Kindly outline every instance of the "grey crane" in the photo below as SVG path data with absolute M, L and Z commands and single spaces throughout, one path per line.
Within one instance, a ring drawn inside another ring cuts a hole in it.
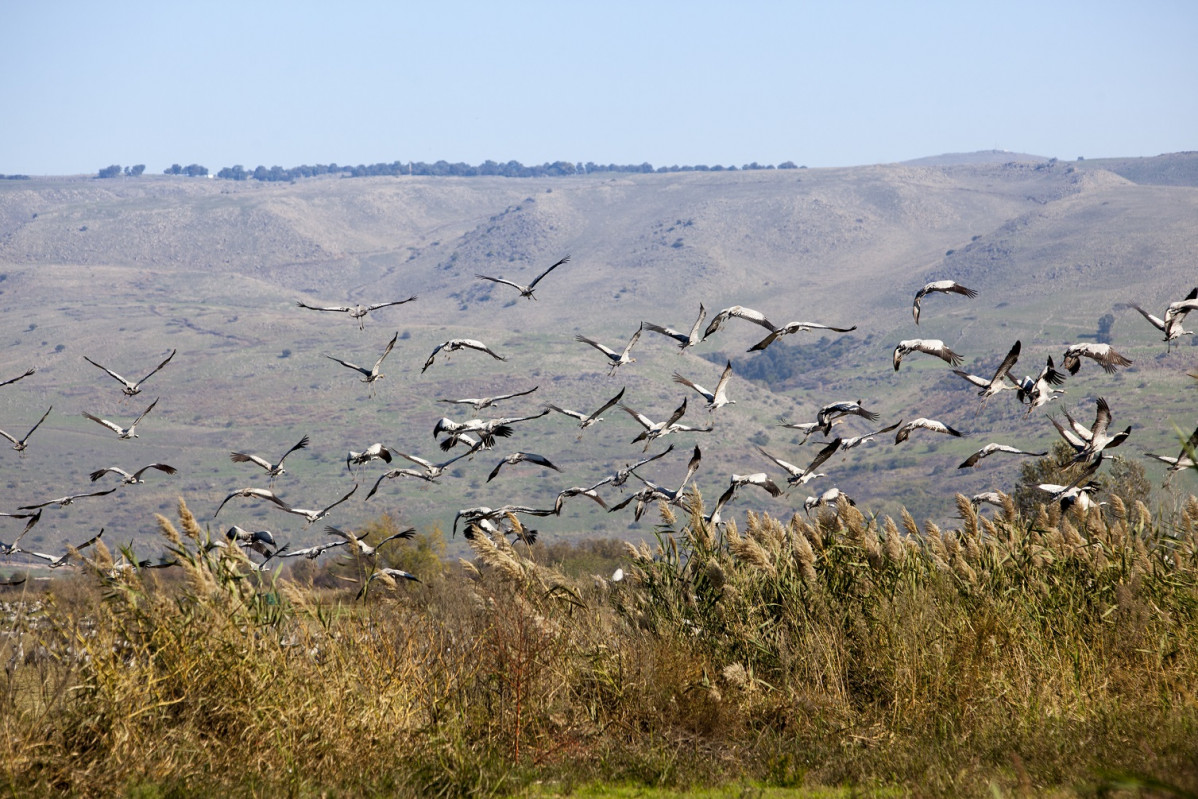
M 377 442 L 365 448 L 362 452 L 350 450 L 347 455 L 346 462 L 347 471 L 353 472 L 351 466 L 362 465 L 374 460 L 381 460 L 387 463 L 392 462 L 392 453 L 386 446 Z
M 284 553 L 280 552 L 278 556 L 283 558 L 298 557 L 303 557 L 310 560 L 314 560 L 325 552 L 335 548 L 345 546 L 349 544 L 349 540 L 342 540 L 322 543 L 305 548 L 294 550 Z
M 383 567 L 375 570 L 368 576 L 362 588 L 356 596 L 357 599 L 364 599 L 371 584 L 377 579 L 381 579 L 391 587 L 396 587 L 399 580 L 404 580 L 417 582 L 421 581 L 414 575 L 401 569 L 389 567 Z
M 340 537 L 348 544 L 352 546 L 359 556 L 370 558 L 376 556 L 380 548 L 385 544 L 393 540 L 401 539 L 408 540 L 415 536 L 416 528 L 410 526 L 402 529 L 386 537 L 373 546 L 366 543 L 363 539 L 352 532 L 329 525 L 324 528 L 327 533 Z
M 34 510 L 54 505 L 64 507 L 72 504 L 75 500 L 79 499 L 106 495 L 115 492 L 116 488 L 87 493 L 68 495 L 61 497 L 30 505 L 18 506 L 18 510 Z
M 1108 432 L 1112 417 L 1106 398 L 1098 397 L 1096 403 L 1096 410 L 1095 419 L 1090 429 L 1090 434 L 1084 445 L 1077 453 L 1073 462 L 1084 462 L 1091 463 L 1101 459 L 1104 450 L 1115 448 L 1124 442 L 1129 435 L 1132 429 L 1130 425 L 1124 430 L 1119 433 L 1112 435 Z
M 1055 369 L 1052 357 L 1048 355 L 1046 365 L 1034 379 L 1028 375 L 1017 381 L 1013 377 L 1008 378 L 1018 386 L 1017 397 L 1020 401 L 1028 406 L 1025 416 L 1030 414 L 1034 409 L 1042 406 L 1064 394 L 1065 390 L 1052 388 L 1065 382 L 1065 373 Z
M 510 286 L 518 290 L 521 297 L 532 300 L 536 300 L 534 293 L 536 287 L 539 282 L 556 268 L 570 262 L 570 256 L 567 255 L 558 261 L 537 276 L 526 286 L 503 278 L 493 277 L 481 274 L 475 274 L 476 278 Z
M 749 348 L 748 352 L 760 351 L 765 349 L 781 337 L 798 332 L 805 332 L 813 330 L 827 330 L 840 333 L 846 333 L 857 329 L 856 325 L 846 328 L 841 328 L 814 322 L 791 322 L 778 328 L 770 333 L 763 339 L 756 344 Z
M 918 325 L 920 320 L 921 302 L 924 297 L 931 293 L 955 293 L 970 298 L 977 297 L 977 291 L 967 288 L 952 280 L 939 280 L 925 284 L 915 295 L 913 307 L 914 322 Z
M 639 339 L 643 330 L 643 323 L 631 337 L 623 349 L 618 353 L 593 339 L 580 335 L 575 336 L 576 341 L 590 345 L 604 354 L 610 360 L 609 376 L 614 374 L 617 369 L 622 365 L 634 362 L 637 360 L 630 356 L 631 349 Z
M 619 392 L 595 411 L 589 414 L 563 408 L 553 404 L 546 403 L 543 408 L 569 416 L 579 421 L 579 429 L 583 430 L 602 420 L 602 414 L 621 401 L 626 389 L 622 388 Z
M 272 557 L 277 546 L 273 533 L 268 530 L 250 531 L 233 524 L 226 532 L 226 538 L 232 543 L 245 549 L 251 549 L 265 557 Z
M 276 495 L 271 490 L 253 487 L 245 487 L 234 491 L 227 495 L 222 501 L 214 513 L 212 518 L 216 517 L 227 502 L 235 498 L 251 498 L 267 500 L 281 507 L 285 507 L 285 503 Z
M 673 372 L 673 382 L 687 386 L 696 391 L 707 400 L 707 407 L 710 412 L 736 402 L 727 398 L 726 393 L 727 384 L 732 374 L 732 365 L 729 359 L 721 375 L 713 392 L 684 377 L 679 372 Z
M 141 420 L 153 410 L 160 398 L 156 398 L 127 428 L 125 428 L 111 421 L 97 417 L 87 412 L 81 413 L 85 418 L 98 423 L 117 433 L 119 439 L 125 440 L 137 438 L 136 427 Z
M 711 432 L 714 428 L 710 426 L 703 428 L 681 424 L 678 420 L 685 414 L 688 399 L 684 398 L 682 402 L 665 422 L 655 422 L 624 404 L 619 405 L 645 429 L 631 443 L 645 441 L 644 451 L 646 451 L 654 439 L 676 432 Z
M 364 331 L 364 319 L 368 313 L 382 308 L 405 304 L 418 298 L 414 295 L 406 299 L 368 305 L 357 304 L 350 306 L 317 306 L 309 305 L 301 301 L 297 301 L 297 307 L 324 312 L 337 312 L 346 313 L 353 319 L 358 320 L 360 329 Z
M 490 397 L 478 398 L 448 399 L 438 399 L 438 402 L 456 404 L 472 405 L 476 411 L 489 407 L 500 401 L 518 397 L 528 395 L 538 390 L 539 386 L 534 386 L 533 388 L 522 391 L 514 392 Z
M 101 528 L 97 534 L 77 546 L 68 546 L 67 551 L 60 555 L 52 555 L 26 550 L 15 550 L 46 561 L 49 568 L 53 569 L 68 565 L 71 558 L 86 549 L 94 545 L 102 536 L 105 528 Z
M 481 341 L 470 339 L 455 338 L 437 345 L 428 357 L 421 370 L 422 374 L 432 365 L 438 353 L 444 351 L 448 354 L 463 349 L 471 349 L 483 352 L 500 361 L 506 361 L 506 357 L 497 354 Z
M 894 430 L 902 424 L 901 418 L 899 421 L 875 431 L 858 436 L 841 439 L 841 450 L 845 452 L 847 458 L 847 451 L 851 449 L 871 441 L 877 436 Z
M 804 502 L 804 509 L 806 514 L 810 515 L 811 510 L 816 508 L 830 506 L 835 506 L 839 514 L 842 502 L 848 505 L 855 506 L 856 502 L 841 490 L 837 486 L 826 490 L 817 497 L 813 496 L 808 496 Z
M 1132 361 L 1113 349 L 1110 344 L 1102 343 L 1081 343 L 1068 346 L 1062 359 L 1062 366 L 1072 375 L 1076 375 L 1080 368 L 1080 358 L 1085 357 L 1090 358 L 1100 365 L 1109 374 L 1115 373 L 1119 367 L 1131 366 Z
M 892 355 L 892 363 L 895 371 L 899 370 L 901 362 L 906 355 L 915 352 L 920 352 L 938 357 L 953 366 L 960 366 L 963 361 L 962 357 L 947 346 L 942 340 L 934 339 L 914 339 L 901 341 L 895 348 Z
M 803 485 L 812 480 L 823 475 L 815 471 L 842 446 L 842 440 L 838 437 L 824 446 L 811 461 L 807 467 L 801 468 L 771 454 L 759 446 L 757 448 L 762 454 L 788 473 L 787 483 L 789 487 Z
M 151 371 L 139 380 L 135 381 L 131 381 L 85 356 L 84 359 L 94 366 L 101 369 L 119 382 L 123 384 L 123 393 L 127 396 L 131 397 L 141 392 L 140 385 L 167 365 L 178 351 L 173 348 L 169 355 Z
M 276 463 L 272 463 L 257 455 L 231 451 L 230 458 L 234 463 L 251 462 L 266 470 L 272 484 L 276 477 L 286 473 L 282 465 L 285 459 L 293 452 L 307 447 L 310 442 L 309 435 L 304 435 L 300 440 L 283 454 Z
M 178 472 L 175 467 L 162 463 L 151 463 L 131 473 L 118 466 L 112 466 L 94 471 L 89 475 L 91 481 L 95 482 L 108 473 L 119 474 L 122 478 L 122 484 L 130 485 L 144 483 L 143 474 L 151 468 L 172 476 Z
M 779 329 L 760 312 L 740 305 L 734 305 L 720 311 L 713 319 L 704 332 L 702 340 L 705 340 L 722 328 L 723 324 L 730 318 L 738 318 L 758 325 L 765 328 L 772 333 Z
M 325 357 L 362 374 L 361 382 L 372 384 L 383 377 L 379 370 L 383 361 L 392 350 L 398 338 L 398 330 L 370 369 L 366 368 L 330 355 L 324 354 Z
M 7 432 L 0 430 L 0 435 L 12 442 L 12 448 L 23 455 L 27 447 L 28 440 L 31 436 L 44 421 L 52 410 L 52 405 L 48 409 L 33 427 L 19 440 Z
M 1184 444 L 1181 451 L 1176 457 L 1149 453 L 1145 453 L 1145 457 L 1153 458 L 1169 465 L 1167 472 L 1167 481 L 1178 471 L 1188 468 L 1198 468 L 1195 457 L 1198 452 L 1198 427 L 1196 427 Z
M 535 463 L 546 468 L 561 472 L 562 470 L 551 462 L 547 457 L 539 454 L 519 451 L 504 457 L 493 469 L 488 476 L 486 482 L 489 482 L 497 476 L 504 465 L 512 465 L 523 462 Z
M 327 506 L 321 509 L 308 509 L 292 507 L 281 501 L 276 499 L 276 504 L 280 510 L 296 515 L 303 516 L 309 525 L 324 518 L 333 508 L 349 499 L 355 493 L 359 486 L 356 482 L 352 489 L 339 499 Z
M 1008 384 L 1007 379 L 1011 370 L 1019 358 L 1021 347 L 1021 341 L 1017 340 L 990 379 L 971 374 L 959 369 L 951 370 L 956 374 L 981 389 L 977 394 L 984 401 L 1005 389 L 1018 389 L 1017 385 Z
M 684 333 L 667 326 L 663 326 L 648 322 L 642 322 L 642 328 L 671 338 L 679 343 L 679 352 L 695 345 L 700 340 L 699 330 L 706 316 L 706 308 L 700 303 L 698 316 L 688 332 Z
M 1137 304 L 1133 303 L 1129 305 L 1136 310 L 1151 324 L 1164 334 L 1164 341 L 1167 345 L 1167 353 L 1171 348 L 1172 341 L 1184 335 L 1193 335 L 1193 331 L 1183 330 L 1183 324 L 1186 314 L 1193 310 L 1198 309 L 1198 288 L 1194 288 L 1182 301 L 1170 303 L 1163 318 L 1158 317 L 1150 313 Z
M 1024 451 L 1008 445 L 997 443 L 989 443 L 971 455 L 962 463 L 957 467 L 960 469 L 969 468 L 977 465 L 982 459 L 999 452 L 1025 456 L 1044 457 L 1048 452 L 1034 452 Z
M 963 436 L 960 432 L 946 424 L 937 420 L 921 417 L 905 424 L 897 430 L 895 441 L 896 445 L 905 441 L 914 430 L 921 429 L 926 429 L 932 432 L 945 434 L 956 437 Z

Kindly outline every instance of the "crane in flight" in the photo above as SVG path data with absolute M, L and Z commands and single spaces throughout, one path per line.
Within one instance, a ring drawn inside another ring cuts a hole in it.
M 94 361 L 86 356 L 83 356 L 86 361 L 95 366 L 101 369 L 119 382 L 123 384 L 123 392 L 126 396 L 131 397 L 141 392 L 140 385 L 166 366 L 176 354 L 177 350 L 173 348 L 169 355 L 151 371 L 139 380 L 135 381 L 131 381 Z
M 317 306 L 309 305 L 301 301 L 297 301 L 297 307 L 324 312 L 337 312 L 346 313 L 353 319 L 358 321 L 360 330 L 364 330 L 364 319 L 368 313 L 382 308 L 404 304 L 416 299 L 415 294 L 407 299 L 368 305 L 357 304 L 352 306 Z
M 476 274 L 476 278 L 510 286 L 516 289 L 520 292 L 520 296 L 527 299 L 536 300 L 534 293 L 536 287 L 539 282 L 556 268 L 570 262 L 570 256 L 567 255 L 549 267 L 543 272 L 537 276 L 526 286 L 503 278 L 493 277 L 481 274 Z

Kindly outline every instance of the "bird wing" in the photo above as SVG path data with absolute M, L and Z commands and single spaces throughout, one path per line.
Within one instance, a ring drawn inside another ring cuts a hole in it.
M 548 459 L 545 456 L 534 453 L 522 453 L 524 460 L 531 462 L 556 471 L 561 472 L 562 470 Z
M 1108 404 L 1105 398 L 1099 397 L 1097 401 L 1095 420 L 1090 429 L 1091 437 L 1091 441 L 1102 436 L 1109 427 L 1112 418 Z
M 765 349 L 780 337 L 791 332 L 783 328 L 783 329 L 771 332 L 763 339 L 748 349 L 747 352 L 751 352 L 760 351 Z
M 656 425 L 652 420 L 635 410 L 625 405 L 620 404 L 620 408 L 624 410 L 635 419 L 647 430 L 651 429 Z
M 371 371 L 355 364 L 330 355 L 325 354 L 324 357 L 333 360 L 338 363 L 368 376 Z
M 566 409 L 550 403 L 546 403 L 543 407 L 549 410 L 557 412 L 571 417 L 580 421 L 584 421 L 588 418 L 587 415 L 577 411 Z
M 82 415 L 88 419 L 101 424 L 119 434 L 124 433 L 124 428 L 108 420 L 100 418 L 83 411 Z
M 694 344 L 697 339 L 699 330 L 706 317 L 706 310 L 703 304 L 700 303 L 698 315 L 689 332 L 685 345 L 688 346 Z
M 618 359 L 619 355 L 614 351 L 594 340 L 581 335 L 576 335 L 574 340 L 581 342 L 586 343 L 596 348 L 612 359 Z
M 383 352 L 376 361 L 372 370 L 371 369 L 371 374 L 376 373 L 383 361 L 392 350 L 398 338 L 398 330 L 386 346 Z
M 688 386 L 706 398 L 709 402 L 714 400 L 714 394 L 698 384 L 684 377 L 679 372 L 673 372 L 673 382 Z
M 769 459 L 777 465 L 782 468 L 792 476 L 797 478 L 802 475 L 804 470 L 793 464 L 779 458 L 771 454 L 759 446 L 756 446 L 758 450 Z
M 819 451 L 808 466 L 802 472 L 802 476 L 806 476 L 814 473 L 816 469 L 832 456 L 839 448 L 841 444 L 841 438 L 836 438 Z
M 167 365 L 175 355 L 178 349 L 172 349 L 171 353 L 160 363 L 146 375 L 135 383 L 135 386 L 144 382 Z
M 991 383 L 1001 381 L 1002 377 L 1008 374 L 1017 361 L 1021 350 L 1021 341 L 1017 340 L 1008 353 L 994 374 Z
M 322 515 L 326 514 L 333 508 L 349 499 L 356 491 L 359 487 L 356 482 L 351 490 L 341 498 L 324 508 L 320 513 Z
M 647 322 L 641 322 L 642 328 L 670 337 L 684 344 L 688 343 L 688 335 L 669 327 Z
M 367 307 L 367 312 L 369 312 L 383 308 L 407 303 L 416 299 L 415 294 L 407 299 L 374 304 Z
M 470 339 L 462 339 L 460 342 L 461 346 L 484 352 L 490 355 L 494 358 L 503 361 L 507 359 L 503 356 L 500 356 L 483 343 L 479 341 Z
M 533 388 L 523 391 L 510 393 L 496 396 L 491 398 L 492 402 L 500 401 L 530 394 L 538 390 L 539 386 L 534 386 Z
M 476 278 L 482 279 L 486 280 L 511 286 L 522 292 L 524 291 L 526 287 L 512 281 L 502 278 L 493 277 L 480 274 L 476 274 Z
M 992 382 L 976 375 L 971 374 L 959 369 L 952 369 L 953 373 L 965 379 L 972 384 L 981 388 L 987 388 Z
M 606 402 L 598 409 L 589 416 L 584 418 L 580 417 L 584 425 L 594 422 L 603 413 L 621 401 L 627 387 L 620 390 L 617 394 Z
M 353 309 L 349 307 L 339 306 L 332 307 L 322 306 L 315 306 L 309 305 L 301 301 L 297 301 L 297 306 L 303 308 L 317 311 L 330 312 L 349 312 Z
M 717 401 L 724 396 L 727 384 L 729 381 L 733 371 L 731 362 L 728 359 L 726 366 L 722 372 L 714 392 L 714 396 Z
M 1131 307 L 1138 311 L 1148 322 L 1161 331 L 1164 332 L 1166 328 L 1166 321 L 1150 313 L 1138 305 L 1133 303 Z
M 959 366 L 963 360 L 961 356 L 953 351 L 941 341 L 937 340 L 931 341 L 923 341 L 915 348 L 920 351 L 938 357 L 954 366 Z
M 140 479 L 141 475 L 150 469 L 156 469 L 170 475 L 176 474 L 178 470 L 174 467 L 163 463 L 152 463 L 143 467 L 132 474 L 133 479 Z
M 90 359 L 86 356 L 82 357 L 93 365 L 101 369 L 114 378 L 123 384 L 128 385 L 133 385 L 122 376 Z
M 639 339 L 643 330 L 643 326 L 637 328 L 637 330 L 631 337 L 619 356 L 621 360 L 627 357 L 630 351 Z
M 0 387 L 15 383 L 16 382 L 35 373 L 37 368 L 29 368 L 27 371 L 17 377 L 0 382 Z
M 283 454 L 283 455 L 279 460 L 277 466 L 281 466 L 284 460 L 294 451 L 305 448 L 309 445 L 310 441 L 309 436 L 305 434 L 299 441 Z
M 566 264 L 570 261 L 570 256 L 567 255 L 551 266 L 531 281 L 527 288 L 531 290 L 538 284 L 538 282 L 559 266 Z
M 134 427 L 147 415 L 153 410 L 160 398 L 156 398 L 134 421 L 130 426 L 130 430 Z
M 673 425 L 679 421 L 686 412 L 687 402 L 687 398 L 684 397 L 682 402 L 674 411 L 665 424 L 663 428 L 667 430 Z

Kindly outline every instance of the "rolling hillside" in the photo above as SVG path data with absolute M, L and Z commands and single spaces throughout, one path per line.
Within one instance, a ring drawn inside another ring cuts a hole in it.
M 1134 426 L 1123 456 L 1178 449 L 1175 428 L 1188 433 L 1198 420 L 1193 379 L 1198 353 L 1189 336 L 1168 356 L 1157 332 L 1123 303 L 1136 302 L 1157 313 L 1198 284 L 1198 155 L 1152 158 L 1062 163 L 1030 157 L 929 159 L 918 163 L 841 169 L 585 176 L 552 179 L 426 178 L 319 179 L 280 185 L 166 177 L 0 181 L 0 381 L 36 366 L 37 374 L 0 390 L 0 428 L 21 437 L 51 405 L 54 409 L 23 455 L 0 448 L 0 510 L 114 484 L 86 479 L 95 468 L 165 461 L 181 472 L 47 512 L 25 543 L 49 549 L 105 526 L 112 541 L 155 541 L 154 512 L 170 513 L 180 494 L 214 531 L 235 523 L 302 545 L 322 538 L 321 527 L 247 500 L 233 500 L 214 521 L 210 514 L 232 489 L 267 483 L 261 470 L 228 460 L 231 449 L 275 458 L 306 433 L 313 446 L 292 456 L 275 489 L 292 504 L 315 508 L 339 497 L 357 480 L 363 487 L 328 520 L 347 527 L 388 512 L 406 522 L 448 530 L 458 507 L 549 504 L 565 486 L 589 485 L 641 454 L 636 422 L 616 408 L 579 438 L 577 427 L 557 414 L 517 426 L 515 436 L 465 462 L 436 485 L 391 479 L 369 503 L 362 499 L 384 469 L 376 462 L 349 476 L 345 454 L 375 441 L 432 459 L 440 456 L 430 432 L 438 418 L 475 416 L 437 398 L 476 397 L 539 386 L 537 393 L 482 412 L 483 417 L 535 413 L 545 401 L 589 412 L 626 385 L 626 404 L 662 419 L 686 396 L 673 371 L 712 388 L 726 358 L 737 368 L 728 392 L 738 403 L 710 415 L 692 392 L 685 422 L 715 425 L 712 433 L 669 436 L 675 451 L 645 471 L 656 483 L 677 484 L 695 443 L 704 451 L 696 483 L 712 502 L 733 472 L 772 471 L 749 441 L 802 465 L 816 452 L 776 422 L 810 420 L 826 402 L 858 398 L 888 422 L 920 416 L 939 417 L 969 434 L 959 441 L 921 434 L 897 448 L 891 439 L 831 459 L 809 493 L 837 484 L 870 511 L 893 514 L 903 503 L 917 516 L 952 523 L 954 493 L 1013 487 L 1020 463 L 995 457 L 964 474 L 955 465 L 989 440 L 1044 450 L 1058 437 L 1041 411 L 1027 418 L 1009 391 L 979 410 L 974 390 L 935 359 L 913 355 L 896 374 L 889 353 L 901 338 L 940 338 L 965 357 L 964 369 L 987 376 L 1017 338 L 1024 346 L 1016 374 L 1034 373 L 1068 344 L 1094 336 L 1101 315 L 1113 313 L 1112 342 L 1136 364 L 1110 377 L 1090 361 L 1067 384 L 1065 402 L 1088 422 L 1097 396 L 1109 399 L 1117 427 Z M 632 354 L 638 359 L 609 378 L 603 356 L 573 339 L 580 333 L 619 349 L 643 320 L 685 329 L 702 302 L 710 315 L 737 303 L 760 310 L 778 325 L 799 319 L 858 329 L 842 337 L 795 333 L 758 355 L 745 352 L 765 331 L 737 320 L 683 355 L 670 340 L 646 331 Z M 561 517 L 536 521 L 543 535 L 651 535 L 655 515 L 604 514 L 576 498 Z M 296 300 L 325 305 L 380 302 L 414 295 L 418 301 L 368 315 L 364 332 L 348 317 L 297 309 Z M 979 291 L 978 299 L 929 296 L 918 329 L 911 318 L 911 297 L 925 281 L 949 276 Z M 507 358 L 505 363 L 464 351 L 420 370 L 434 346 L 454 336 L 481 339 Z M 175 347 L 179 355 L 130 400 L 83 355 L 127 376 L 141 376 Z M 402 335 L 373 391 L 324 354 L 369 366 L 396 331 Z M 526 282 L 567 252 L 573 259 L 542 282 L 532 303 L 511 289 L 474 278 L 477 272 Z M 777 499 L 745 490 L 724 518 L 752 509 L 788 515 L 808 491 Z M 561 475 L 526 465 L 507 467 L 489 484 L 485 477 L 502 455 L 518 449 L 542 453 L 564 469 Z M 161 395 L 133 441 L 123 441 L 80 415 L 84 411 L 126 423 Z M 0 540 L 9 541 L 20 527 L 11 520 L 0 525 Z M 1174 487 L 1194 491 L 1194 476 L 1185 473 Z M 1176 495 L 1161 490 L 1156 501 L 1171 506 Z M 850 436 L 871 427 L 849 422 Z M 1147 466 L 1158 486 L 1164 470 Z

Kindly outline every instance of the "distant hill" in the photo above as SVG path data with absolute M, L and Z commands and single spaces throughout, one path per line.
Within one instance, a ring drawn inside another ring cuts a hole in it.
M 973 165 L 992 165 L 1010 163 L 1042 163 L 1050 160 L 1048 157 L 997 150 L 986 150 L 966 153 L 952 153 L 926 157 L 902 162 L 905 166 L 950 166 Z
M 0 381 L 36 366 L 37 374 L 0 390 L 0 428 L 21 435 L 53 405 L 24 456 L 0 447 L 0 510 L 94 488 L 87 473 L 113 464 L 132 470 L 157 460 L 179 467 L 176 478 L 152 472 L 144 484 L 47 512 L 32 534 L 46 548 L 106 525 L 110 538 L 156 548 L 154 513 L 171 513 L 180 494 L 215 533 L 234 523 L 302 544 L 322 537 L 321 528 L 247 500 L 232 500 L 215 520 L 211 513 L 231 490 L 265 483 L 264 472 L 229 460 L 231 450 L 277 457 L 305 433 L 313 445 L 292 455 L 274 488 L 291 503 L 313 508 L 341 496 L 356 479 L 361 488 L 329 521 L 347 527 L 388 511 L 407 522 L 449 528 L 458 507 L 551 503 L 561 487 L 590 484 L 641 455 L 636 421 L 617 408 L 587 432 L 558 414 L 515 426 L 514 434 L 432 485 L 395 478 L 363 500 L 385 467 L 373 463 L 350 476 L 344 456 L 375 441 L 428 458 L 440 457 L 431 433 L 437 419 L 522 415 L 550 402 L 587 412 L 625 387 L 625 404 L 659 420 L 688 396 L 686 421 L 714 432 L 665 437 L 677 450 L 644 472 L 664 486 L 679 481 L 696 443 L 704 455 L 696 483 L 711 502 L 735 473 L 769 470 L 753 443 L 800 464 L 815 452 L 777 422 L 810 420 L 829 401 L 860 399 L 886 422 L 923 416 L 939 417 L 970 434 L 961 441 L 923 434 L 896 448 L 891 439 L 831 459 L 812 492 L 837 484 L 870 511 L 893 514 L 904 504 L 917 515 L 952 525 L 954 493 L 1014 487 L 1019 463 L 992 457 L 975 470 L 956 470 L 963 457 L 992 439 L 1027 448 L 1047 448 L 1057 435 L 1041 412 L 1027 418 L 1008 391 L 979 408 L 976 391 L 936 359 L 912 355 L 895 373 L 890 352 L 901 338 L 940 338 L 964 356 L 967 370 L 987 375 L 1017 338 L 1024 344 L 1017 374 L 1032 373 L 1074 341 L 1093 339 L 1101 316 L 1112 315 L 1111 340 L 1136 363 L 1111 377 L 1089 362 L 1066 385 L 1069 408 L 1091 419 L 1096 396 L 1108 398 L 1118 426 L 1134 425 L 1124 456 L 1178 449 L 1176 430 L 1193 430 L 1198 350 L 1188 336 L 1170 353 L 1129 301 L 1159 312 L 1198 283 L 1198 192 L 1192 180 L 1195 154 L 1071 163 L 1003 153 L 980 153 L 869 167 L 530 178 L 325 178 L 273 184 L 165 177 L 0 181 Z M 573 339 L 578 333 L 621 348 L 643 320 L 687 330 L 702 302 L 711 316 L 734 303 L 758 309 L 779 325 L 796 319 L 858 329 L 848 334 L 795 333 L 760 353 L 746 352 L 766 331 L 737 319 L 683 355 L 670 339 L 645 331 L 633 352 L 638 361 L 609 376 L 603 355 Z M 653 512 L 639 522 L 576 498 L 561 517 L 536 521 L 544 535 L 651 535 Z M 674 371 L 711 388 L 729 358 L 736 369 L 728 393 L 737 403 L 709 415 L 700 397 L 670 380 Z M 924 282 L 948 276 L 979 291 L 978 299 L 929 296 L 918 328 L 910 315 L 913 294 Z M 364 331 L 344 315 L 299 309 L 296 301 L 328 305 L 381 302 L 416 295 L 417 301 L 368 315 Z M 127 376 L 141 376 L 175 347 L 178 356 L 131 400 L 83 355 Z M 754 508 L 789 515 L 806 494 L 800 490 L 778 500 L 746 490 L 724 514 L 727 519 Z M 420 371 L 433 347 L 453 337 L 480 338 L 507 359 L 460 351 Z M 395 332 L 401 335 L 372 390 L 326 354 L 369 366 Z M 533 302 L 475 273 L 526 281 L 567 253 L 572 260 L 540 283 Z M 130 442 L 81 417 L 83 411 L 127 423 L 157 396 L 162 399 Z M 544 454 L 564 470 L 559 474 L 522 463 L 485 482 L 499 457 L 518 448 Z M 436 400 L 483 396 L 536 386 L 537 393 L 478 413 Z M 0 519 L 0 540 L 11 540 L 16 523 Z M 838 429 L 852 435 L 871 428 L 854 420 Z M 1193 491 L 1194 478 L 1183 473 L 1173 483 Z

